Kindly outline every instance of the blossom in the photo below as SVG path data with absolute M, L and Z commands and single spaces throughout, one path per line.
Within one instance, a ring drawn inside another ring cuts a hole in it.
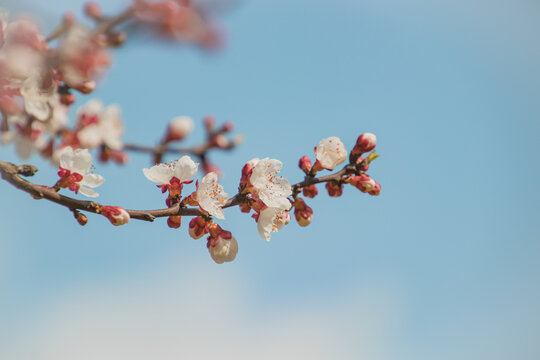
M 289 213 L 285 210 L 278 208 L 266 208 L 260 212 L 258 217 L 257 224 L 259 233 L 263 239 L 270 242 L 271 234 L 272 232 L 276 232 L 281 230 L 285 225 L 289 223 L 291 218 Z
M 43 80 L 39 73 L 34 73 L 24 81 L 21 87 L 20 92 L 24 99 L 24 103 L 26 112 L 41 121 L 47 121 L 52 115 L 52 109 L 48 102 L 56 93 L 56 84 L 54 83 L 47 89 L 42 89 L 42 84 Z
M 77 111 L 77 124 L 80 129 L 77 134 L 79 140 L 82 147 L 87 148 L 94 148 L 102 144 L 114 150 L 121 150 L 123 146 L 121 138 L 123 134 L 124 128 L 120 113 L 120 107 L 116 105 L 110 105 L 105 108 L 100 100 L 94 99 L 89 101 Z
M 61 178 L 58 183 L 59 186 L 63 188 L 67 187 L 76 193 L 80 191 L 84 195 L 88 197 L 97 197 L 99 194 L 88 187 L 94 188 L 102 185 L 105 180 L 102 176 L 96 174 L 90 173 L 92 157 L 87 149 L 78 149 L 74 151 L 70 146 L 63 148 L 60 157 L 60 170 L 58 174 Z
M 311 223 L 312 219 L 313 212 L 312 208 L 307 205 L 303 199 L 299 198 L 298 197 L 295 201 L 294 206 L 295 207 L 294 214 L 297 221 L 299 225 L 303 227 L 307 226 Z
M 103 206 L 102 209 L 101 214 L 109 219 L 112 225 L 119 226 L 128 223 L 130 219 L 130 215 L 124 208 L 117 206 Z
M 204 176 L 202 180 L 199 184 L 196 193 L 197 200 L 201 208 L 213 216 L 220 219 L 224 219 L 224 214 L 222 207 L 228 199 L 228 195 L 224 191 L 222 186 L 217 183 L 218 176 L 215 172 L 211 172 Z
M 381 190 L 381 185 L 370 177 L 368 174 L 362 174 L 364 175 L 354 176 L 350 178 L 350 184 L 354 186 L 364 193 L 368 193 L 371 195 L 379 195 Z
M 76 88 L 86 82 L 94 80 L 109 65 L 110 61 L 109 56 L 104 46 L 88 27 L 77 25 L 71 27 L 60 41 L 59 52 L 60 69 L 63 80 L 69 85 Z
M 29 158 L 34 151 L 40 151 L 46 146 L 47 142 L 44 135 L 45 127 L 42 123 L 35 121 L 29 122 L 26 116 L 22 115 L 12 115 L 7 117 L 7 124 L 13 129 L 11 130 L 3 131 L 0 140 L 0 144 L 5 145 L 14 142 L 16 154 L 23 159 Z
M 199 164 L 194 162 L 189 156 L 185 155 L 172 164 L 166 164 L 162 163 L 154 166 L 149 169 L 147 168 L 143 168 L 143 173 L 149 180 L 157 183 L 163 185 L 169 184 L 172 179 L 176 178 L 182 183 L 186 182 L 196 174 Z
M 347 152 L 341 140 L 337 137 L 330 137 L 320 141 L 315 150 L 316 154 L 317 161 L 321 167 L 325 169 L 332 170 L 338 165 L 344 162 L 347 156 Z
M 291 205 L 287 197 L 292 194 L 292 191 L 290 183 L 286 178 L 275 175 L 281 170 L 282 164 L 279 160 L 266 158 L 265 159 L 259 160 L 253 168 L 249 181 L 252 186 L 252 193 L 257 197 L 268 207 L 273 207 L 283 209 L 289 209 Z

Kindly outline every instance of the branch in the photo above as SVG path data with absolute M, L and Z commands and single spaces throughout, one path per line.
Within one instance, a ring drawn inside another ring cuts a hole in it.
M 93 201 L 80 200 L 59 194 L 51 188 L 33 183 L 24 179 L 19 176 L 33 176 L 39 169 L 32 165 L 17 165 L 8 162 L 0 161 L 0 172 L 2 179 L 8 182 L 17 188 L 29 194 L 36 199 L 45 199 L 58 204 L 72 210 L 81 210 L 93 213 L 100 214 L 104 205 Z M 126 210 L 132 219 L 142 220 L 151 222 L 160 217 L 179 216 L 209 216 L 198 208 L 185 208 L 177 204 L 169 208 L 149 210 Z M 338 181 L 343 175 L 357 171 L 357 166 L 353 165 L 347 165 L 341 170 L 333 174 L 319 178 L 307 176 L 305 180 L 291 186 L 295 193 L 304 187 L 314 184 L 331 181 Z M 237 193 L 224 204 L 223 208 L 233 207 L 243 203 L 245 199 L 245 195 Z

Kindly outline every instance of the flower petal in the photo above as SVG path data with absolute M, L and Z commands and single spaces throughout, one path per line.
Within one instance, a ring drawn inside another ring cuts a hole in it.
M 168 184 L 170 180 L 174 175 L 174 170 L 172 166 L 167 164 L 162 163 L 154 166 L 149 169 L 145 168 L 142 169 L 145 176 L 151 181 L 161 184 Z
M 92 161 L 92 157 L 88 150 L 89 149 L 78 149 L 72 152 L 72 167 L 67 169 L 71 171 L 76 172 L 82 175 L 84 175 L 88 173 L 90 169 Z
M 197 190 L 197 199 L 201 208 L 213 216 L 220 219 L 224 219 L 225 217 L 222 207 L 228 199 L 228 194 L 224 192 L 223 187 L 217 183 L 218 176 L 215 172 L 211 172 L 204 176 Z
M 185 155 L 178 160 L 174 167 L 174 176 L 178 178 L 182 182 L 186 181 L 193 177 L 197 172 L 199 164 L 194 162 L 189 156 Z
M 86 175 L 85 175 L 80 183 L 81 185 L 88 186 L 94 188 L 102 185 L 105 181 L 105 180 L 101 175 L 95 174 L 88 174 Z
M 99 193 L 89 188 L 87 188 L 83 186 L 82 185 L 79 189 L 79 192 L 84 195 L 88 197 L 92 197 L 92 198 L 100 196 L 99 195 Z

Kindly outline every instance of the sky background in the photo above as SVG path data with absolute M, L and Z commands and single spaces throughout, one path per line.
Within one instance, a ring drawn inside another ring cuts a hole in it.
M 240 249 L 235 262 L 217 266 L 209 257 L 204 240 L 195 241 L 187 235 L 187 218 L 180 229 L 169 229 L 163 219 L 152 223 L 133 221 L 127 226 L 113 227 L 103 218 L 90 214 L 87 226 L 80 227 L 67 210 L 18 191 L 5 182 L 0 183 L 0 358 L 8 360 L 167 359 L 493 359 L 540 359 L 540 203 L 538 158 L 540 147 L 540 42 L 540 3 L 534 0 L 412 0 L 242 1 L 220 17 L 228 39 L 223 51 L 214 54 L 158 41 L 142 34 L 131 37 L 126 46 L 114 52 L 114 64 L 93 95 L 80 99 L 100 98 L 105 104 L 120 103 L 126 125 L 125 141 L 150 145 L 159 140 L 170 118 L 189 114 L 198 124 L 186 144 L 196 144 L 205 136 L 199 119 L 211 113 L 218 121 L 234 120 L 236 133 L 245 135 L 245 144 L 231 153 L 213 153 L 211 158 L 224 169 L 223 187 L 234 195 L 243 163 L 254 157 L 273 157 L 285 163 L 281 173 L 293 183 L 303 179 L 296 163 L 324 137 L 339 136 L 350 151 L 359 133 L 374 132 L 381 157 L 371 165 L 369 174 L 383 185 L 380 197 L 370 197 L 351 187 L 339 198 L 329 198 L 321 186 L 318 198 L 307 202 L 315 211 L 311 226 L 302 229 L 293 221 L 267 243 L 258 234 L 255 222 L 236 208 L 226 210 L 226 220 L 219 223 L 237 237 Z M 100 202 L 138 209 L 163 208 L 164 197 L 140 171 L 149 165 L 149 156 L 133 154 L 127 167 L 96 163 L 96 171 L 108 180 L 99 188 Z M 10 11 L 28 10 L 39 18 L 46 33 L 66 9 L 80 12 L 82 0 L 4 2 Z M 56 170 L 35 155 L 28 161 L 40 167 L 35 183 L 54 184 Z M 11 147 L 0 148 L 0 159 L 20 163 Z M 105 10 L 120 11 L 127 1 L 106 1 Z

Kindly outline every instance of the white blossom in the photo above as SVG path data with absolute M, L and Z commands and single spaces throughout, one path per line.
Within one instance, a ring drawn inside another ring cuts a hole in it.
M 94 98 L 78 110 L 77 116 L 79 125 L 84 126 L 78 133 L 78 137 L 82 147 L 87 148 L 94 148 L 103 144 L 114 150 L 121 150 L 123 146 L 121 138 L 123 134 L 124 130 L 123 122 L 120 115 L 120 107 L 116 105 L 110 105 L 104 109 L 102 102 Z
M 101 176 L 97 174 L 90 173 L 92 162 L 92 157 L 87 149 L 77 149 L 75 151 L 69 146 L 62 149 L 60 155 L 60 167 L 61 167 L 73 173 L 77 173 L 81 175 L 82 179 L 79 183 L 80 186 L 79 191 L 84 195 L 88 197 L 96 197 L 100 194 L 89 188 L 94 188 L 100 186 L 104 183 L 105 179 Z
M 211 172 L 204 176 L 198 187 L 196 194 L 197 200 L 201 208 L 216 218 L 223 219 L 225 218 L 222 208 L 228 198 L 228 194 L 224 192 L 223 187 L 217 183 L 218 176 L 215 172 Z
M 289 223 L 291 218 L 289 213 L 285 210 L 278 208 L 266 208 L 260 212 L 257 224 L 259 233 L 264 240 L 270 241 L 272 232 L 277 232 L 281 230 L 285 225 Z
M 143 168 L 144 175 L 151 181 L 161 184 L 169 184 L 170 180 L 175 176 L 181 182 L 185 182 L 194 176 L 198 169 L 199 164 L 194 162 L 189 156 L 185 155 L 172 164 L 166 164 L 162 163 L 154 166 L 149 169 L 147 168 Z
M 26 112 L 41 121 L 47 121 L 51 116 L 51 106 L 49 105 L 49 101 L 56 92 L 56 86 L 53 86 L 49 89 L 42 89 L 41 86 L 42 79 L 39 73 L 34 73 L 23 82 L 20 91 L 24 99 L 24 103 Z
M 346 160 L 347 155 L 347 151 L 345 147 L 341 141 L 338 137 L 330 137 L 320 141 L 316 148 L 316 157 L 318 161 L 322 167 L 329 170 L 333 170 L 336 166 L 342 163 Z
M 218 236 L 218 240 L 216 245 L 207 247 L 212 258 L 217 264 L 221 264 L 225 262 L 230 262 L 234 260 L 238 252 L 238 243 L 234 237 L 227 239 Z
M 254 194 L 268 207 L 273 207 L 283 209 L 290 209 L 290 203 L 287 197 L 292 194 L 292 191 L 290 183 L 287 179 L 276 175 L 281 170 L 282 164 L 279 160 L 266 158 L 256 162 L 250 177 L 250 182 L 253 187 Z

